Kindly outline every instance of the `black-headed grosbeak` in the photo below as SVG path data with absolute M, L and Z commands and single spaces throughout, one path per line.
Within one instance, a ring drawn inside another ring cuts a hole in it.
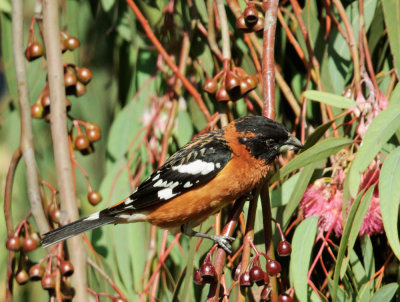
M 222 129 L 212 131 L 198 136 L 170 157 L 165 164 L 144 181 L 131 195 L 122 201 L 108 208 L 44 234 L 41 243 L 45 247 L 92 229 L 108 224 L 113 224 L 145 221 L 160 227 L 168 229 L 175 233 L 180 231 L 190 236 L 195 236 L 212 239 L 226 250 L 230 252 L 230 241 L 235 239 L 231 237 L 204 234 L 193 231 L 192 228 L 226 205 L 233 202 L 256 186 L 267 174 L 272 162 L 281 152 L 291 149 L 297 149 L 302 147 L 300 141 L 289 133 L 283 125 L 270 119 L 258 116 L 240 118 L 232 122 Z

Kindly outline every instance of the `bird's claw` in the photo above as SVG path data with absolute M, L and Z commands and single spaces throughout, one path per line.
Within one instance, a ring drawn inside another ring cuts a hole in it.
M 231 242 L 232 242 L 236 239 L 233 237 L 222 235 L 214 235 L 212 239 L 213 239 L 216 244 L 223 249 L 229 254 L 233 253 L 232 252 L 231 247 Z

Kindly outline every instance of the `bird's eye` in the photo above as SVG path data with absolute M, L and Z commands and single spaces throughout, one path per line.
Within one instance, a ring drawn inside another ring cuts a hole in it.
M 274 139 L 268 139 L 267 138 L 266 143 L 268 147 L 272 147 L 274 144 Z

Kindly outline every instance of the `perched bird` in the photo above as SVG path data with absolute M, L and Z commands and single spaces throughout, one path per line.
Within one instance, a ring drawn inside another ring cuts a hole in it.
M 218 235 L 209 235 L 193 231 L 192 228 L 200 223 L 223 207 L 233 202 L 256 186 L 267 174 L 273 161 L 281 152 L 302 147 L 300 141 L 289 133 L 283 125 L 270 119 L 258 116 L 240 118 L 232 122 L 222 129 L 211 131 L 198 136 L 170 157 L 164 164 L 142 183 L 138 187 L 131 195 L 119 203 L 105 209 L 44 234 L 42 238 L 42 245 L 46 247 L 89 230 L 108 224 L 114 224 L 146 221 L 154 225 L 168 229 L 175 233 L 180 231 L 187 235 L 212 239 L 228 252 L 230 251 L 230 242 L 235 238 Z

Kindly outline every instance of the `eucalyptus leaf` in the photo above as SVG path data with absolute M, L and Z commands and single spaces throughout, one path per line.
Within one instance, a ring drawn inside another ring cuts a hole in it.
M 295 289 L 296 295 L 299 301 L 307 301 L 308 299 L 309 293 L 307 281 L 307 275 L 309 268 L 312 251 L 317 230 L 318 218 L 315 216 L 311 216 L 300 223 L 297 227 L 293 236 L 292 243 L 292 251 L 290 261 L 290 280 Z
M 383 224 L 387 238 L 392 249 L 397 258 L 400 260 L 400 244 L 398 230 L 398 212 L 400 201 L 400 147 L 391 152 L 384 162 L 380 173 L 379 186 L 379 198 Z
M 348 188 L 352 197 L 355 197 L 358 191 L 362 174 L 381 149 L 383 145 L 387 142 L 400 127 L 400 105 L 390 105 L 384 110 L 379 113 L 369 126 L 361 145 L 354 160 L 351 165 L 348 177 L 349 184 Z
M 327 104 L 328 105 L 340 108 L 347 109 L 351 108 L 356 106 L 357 104 L 355 101 L 345 97 L 330 93 L 326 92 L 323 92 L 315 90 L 309 90 L 305 92 L 304 91 L 304 96 L 309 99 L 315 101 Z

